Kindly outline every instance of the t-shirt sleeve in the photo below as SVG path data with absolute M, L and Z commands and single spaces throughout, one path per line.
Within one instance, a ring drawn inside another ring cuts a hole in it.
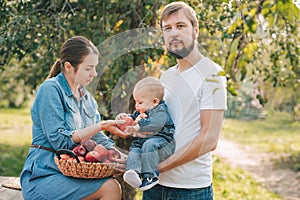
M 210 67 L 211 70 L 205 74 L 204 75 L 203 77 L 204 81 L 200 91 L 200 108 L 201 110 L 208 109 L 217 109 L 226 110 L 227 108 L 227 82 L 226 77 L 220 66 L 215 63 L 209 63 Z
M 227 96 L 226 91 L 226 77 L 224 76 L 209 76 L 211 77 L 206 77 L 205 82 L 202 88 L 201 95 L 201 109 L 222 109 L 226 110 L 227 109 L 226 96 Z

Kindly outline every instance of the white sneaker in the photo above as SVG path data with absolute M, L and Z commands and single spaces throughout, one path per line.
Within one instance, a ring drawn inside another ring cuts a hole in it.
M 124 181 L 130 185 L 131 186 L 135 188 L 139 188 L 141 186 L 142 182 L 138 173 L 134 170 L 130 169 L 131 170 L 126 171 L 123 176 Z

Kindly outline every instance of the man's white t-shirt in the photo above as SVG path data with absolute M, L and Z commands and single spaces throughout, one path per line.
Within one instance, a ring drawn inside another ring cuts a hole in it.
M 175 125 L 175 129 L 176 151 L 189 142 L 199 134 L 201 130 L 200 121 L 200 111 L 205 109 L 220 110 L 226 110 L 226 77 L 222 73 L 222 68 L 208 58 L 204 57 L 194 66 L 182 72 L 177 72 L 177 66 L 172 67 L 162 74 L 161 78 L 160 78 L 165 88 L 165 100 L 169 110 L 172 119 Z M 200 188 L 209 186 L 212 182 L 212 156 L 210 152 L 194 160 L 160 174 L 159 179 L 159 183 L 164 186 L 184 188 Z

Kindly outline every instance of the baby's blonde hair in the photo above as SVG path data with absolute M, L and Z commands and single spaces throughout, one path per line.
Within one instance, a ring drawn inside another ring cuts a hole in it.
M 164 88 L 162 84 L 159 79 L 158 79 L 154 77 L 151 76 L 144 78 L 137 82 L 134 88 L 134 90 L 133 92 L 144 90 L 142 91 L 147 90 L 149 96 L 150 95 L 154 97 L 152 98 L 158 98 L 159 100 L 163 100 L 164 94 Z

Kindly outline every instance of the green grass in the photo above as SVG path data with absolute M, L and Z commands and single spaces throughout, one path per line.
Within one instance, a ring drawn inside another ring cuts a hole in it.
M 228 164 L 227 164 L 218 158 L 215 158 L 214 162 L 213 175 L 213 179 L 214 197 L 215 199 L 238 200 L 242 199 L 245 200 L 259 200 L 266 199 L 279 200 L 283 198 L 278 195 L 267 190 L 247 172 L 240 168 L 233 168 Z
M 291 116 L 287 113 L 276 112 L 274 113 L 270 113 L 268 119 L 254 120 L 249 120 L 225 119 L 223 131 L 222 132 L 222 136 L 227 139 L 241 144 L 245 146 L 249 145 L 262 152 L 267 152 L 272 153 L 279 158 L 276 162 L 283 164 L 285 164 L 289 167 L 297 171 L 300 171 L 300 130 L 300 123 L 292 120 Z
M 16 145 L 23 145 L 31 142 L 31 127 L 32 121 L 31 123 L 30 113 L 29 109 L 0 109 L 0 143 L 3 144 L 8 144 L 13 146 Z
M 31 121 L 29 109 L 0 109 L 0 153 L 1 151 L 0 158 L 0 175 L 5 176 L 19 176 L 28 151 L 31 140 Z
M 257 200 L 266 199 L 279 200 L 283 200 L 282 197 L 265 189 L 261 184 L 253 179 L 250 174 L 246 172 L 240 168 L 232 168 L 227 164 L 220 159 L 216 157 L 214 161 L 213 177 L 214 199 L 238 200 L 242 199 L 245 200 Z M 141 192 L 137 192 L 135 200 L 141 200 L 142 196 Z
M 218 158 L 215 158 L 214 163 L 213 174 L 213 178 L 214 198 L 218 200 L 219 199 L 234 200 L 260 200 L 265 199 L 280 200 L 284 199 L 282 197 L 265 189 L 259 182 L 254 180 L 248 172 L 246 172 L 240 168 L 233 168 L 228 164 L 227 164 Z M 141 192 L 137 192 L 136 200 L 141 200 L 142 196 Z
M 296 155 L 292 158 L 298 158 L 300 146 L 299 123 L 291 121 L 289 115 L 282 113 L 276 113 L 265 120 L 259 120 L 247 121 L 232 119 L 226 119 L 222 133 L 225 138 L 246 145 L 251 145 L 263 152 L 274 152 L 282 156 L 283 159 L 291 161 L 291 155 Z M 19 110 L 13 109 L 0 110 L 0 140 L 0 175 L 5 176 L 18 176 L 21 170 L 27 154 L 29 145 L 31 141 L 31 124 L 30 113 L 28 109 L 23 109 Z M 282 199 L 277 195 L 267 190 L 259 183 L 252 178 L 250 174 L 239 168 L 233 168 L 218 158 L 215 158 L 213 174 L 214 174 L 214 191 L 215 199 L 224 199 L 229 200 L 246 199 L 269 199 L 276 200 Z M 136 200 L 141 200 L 141 194 L 139 191 L 136 196 Z M 300 163 L 297 159 L 296 162 Z
M 0 157 L 0 175 L 3 176 L 19 176 L 20 173 L 29 149 L 29 144 L 27 145 L 23 145 L 17 146 L 13 145 L 1 144 L 0 149 L 1 154 Z

